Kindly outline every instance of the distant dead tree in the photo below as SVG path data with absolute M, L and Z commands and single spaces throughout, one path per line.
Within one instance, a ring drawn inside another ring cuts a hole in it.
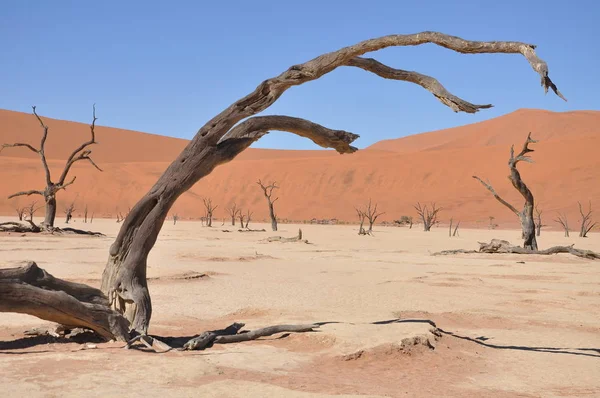
M 38 201 L 33 201 L 25 208 L 28 216 L 29 216 L 29 220 L 33 222 L 33 218 L 36 211 L 40 209 L 43 206 L 36 206 L 37 202 Z
M 272 183 L 268 185 L 264 185 L 260 179 L 256 182 L 261 188 L 268 203 L 270 219 L 271 219 L 272 230 L 277 232 L 277 219 L 274 210 L 274 204 L 279 198 L 272 199 L 273 190 L 279 188 L 276 182 L 272 182 Z
M 495 230 L 498 226 L 499 225 L 493 222 L 495 218 L 494 216 L 489 216 L 489 229 Z
M 239 209 L 238 213 L 238 217 L 240 222 L 240 228 L 244 228 L 245 215 L 243 214 L 242 209 Z
M 177 220 L 178 222 L 179 217 L 177 213 L 174 213 L 172 217 L 173 221 L 173 224 L 176 225 Z
M 248 229 L 249 223 L 253 214 L 253 212 L 252 212 L 248 209 L 246 213 L 245 221 L 245 225 L 242 225 L 242 227 Z
M 382 212 L 378 212 L 377 209 L 378 205 L 376 202 L 373 206 L 371 199 L 370 198 L 367 206 L 366 209 L 362 211 L 364 217 L 368 220 L 369 224 L 368 234 L 371 234 L 373 230 L 373 226 L 376 221 L 378 217 L 386 213 Z
M 17 211 L 18 219 L 19 221 L 23 221 L 24 216 L 26 211 L 26 207 L 18 207 L 18 205 L 15 209 L 16 213 Z
M 90 220 L 90 223 L 93 223 L 94 213 L 95 212 L 92 212 Z
M 205 207 L 206 227 L 212 227 L 212 222 L 214 210 L 218 209 L 218 205 L 213 205 L 212 200 L 211 198 L 203 198 L 203 202 Z
M 538 247 L 535 234 L 536 230 L 533 216 L 534 208 L 534 198 L 532 193 L 523 181 L 517 168 L 518 162 L 523 161 L 533 163 L 532 159 L 525 154 L 535 151 L 527 146 L 538 141 L 531 138 L 531 133 L 529 133 L 521 151 L 515 158 L 514 153 L 514 145 L 511 146 L 509 162 L 508 162 L 511 174 L 509 178 L 514 188 L 518 190 L 520 194 L 524 197 L 525 201 L 522 211 L 517 210 L 515 207 L 500 197 L 489 182 L 484 182 L 481 178 L 474 176 L 485 188 L 489 190 L 498 201 L 508 208 L 519 217 L 522 228 L 522 237 L 524 241 L 524 248 L 537 251 Z
M 131 208 L 128 208 L 128 210 L 126 214 L 124 216 L 117 208 L 117 218 L 116 222 L 119 223 L 120 223 L 128 216 L 130 211 L 131 211 Z
M 581 221 L 579 237 L 587 237 L 587 233 L 591 231 L 595 226 L 598 222 L 593 222 L 591 217 L 592 211 L 591 200 L 588 207 L 588 211 L 584 213 L 583 207 L 579 201 L 578 204 L 581 217 Z
M 364 224 L 366 217 L 366 215 L 364 211 L 360 209 L 356 208 L 355 209 L 355 210 L 359 219 L 359 223 L 360 222 L 358 234 L 361 235 L 365 235 L 370 234 L 364 228 Z
M 84 223 L 87 223 L 88 215 L 88 206 L 86 203 L 84 210 Z
M 72 203 L 67 206 L 64 210 L 64 213 L 66 217 L 66 219 L 65 223 L 67 223 L 67 225 L 72 218 L 73 211 L 74 212 L 76 209 L 75 204 L 74 200 Z
M 232 205 L 231 205 L 226 209 L 229 214 L 231 218 L 231 225 L 234 226 L 236 222 L 236 218 L 237 218 L 240 211 L 241 211 L 235 202 L 233 202 Z
M 558 218 L 554 220 L 554 221 L 558 223 L 563 227 L 564 231 L 564 235 L 565 237 L 569 237 L 569 229 L 568 220 L 566 214 L 562 214 L 558 213 Z
M 541 216 L 543 212 L 543 211 L 539 209 L 538 205 L 536 204 L 535 208 L 536 228 L 536 235 L 538 238 L 541 234 L 541 228 L 546 225 L 544 225 L 542 224 L 542 220 Z
M 460 221 L 457 223 L 453 231 L 452 226 L 453 228 L 453 218 L 450 219 L 449 232 L 449 237 L 458 236 L 458 230 L 460 223 Z
M 36 106 L 32 107 L 33 113 L 39 122 L 43 130 L 43 133 L 40 144 L 39 149 L 27 143 L 23 143 L 3 144 L 0 149 L 0 153 L 4 148 L 13 147 L 24 147 L 40 156 L 45 175 L 46 186 L 44 190 L 33 190 L 18 192 L 9 196 L 9 198 L 26 195 L 40 195 L 44 197 L 45 203 L 45 217 L 44 221 L 41 225 L 42 229 L 53 229 L 57 210 L 56 199 L 56 193 L 74 183 L 76 176 L 69 181 L 65 181 L 73 164 L 81 160 L 87 160 L 97 169 L 102 171 L 90 157 L 92 151 L 86 148 L 92 144 L 96 144 L 95 137 L 95 127 L 96 117 L 94 104 L 93 111 L 93 120 L 90 126 L 91 139 L 85 142 L 75 149 L 68 158 L 61 174 L 57 182 L 52 181 L 51 173 L 46 159 L 45 150 L 45 145 L 48 134 L 48 127 L 36 112 Z
M 424 226 L 424 231 L 430 231 L 432 226 L 438 222 L 437 217 L 438 213 L 443 209 L 436 206 L 435 202 L 430 205 L 432 206 L 425 205 L 424 207 L 418 202 L 414 207 L 422 221 Z
M 394 220 L 394 223 L 401 226 L 406 225 L 408 225 L 410 230 L 411 228 L 412 230 L 413 222 L 413 218 L 414 217 L 410 216 L 402 215 L 399 220 Z

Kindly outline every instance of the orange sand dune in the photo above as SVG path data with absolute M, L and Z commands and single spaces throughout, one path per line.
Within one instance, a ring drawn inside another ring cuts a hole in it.
M 445 223 L 452 217 L 466 225 L 486 226 L 491 215 L 501 227 L 515 226 L 516 217 L 500 204 L 471 176 L 475 174 L 490 180 L 500 195 L 520 208 L 522 199 L 509 183 L 507 162 L 511 143 L 519 149 L 528 132 L 541 141 L 533 146 L 535 164 L 521 164 L 520 170 L 544 212 L 544 223 L 552 226 L 557 211 L 566 211 L 573 226 L 577 220 L 577 201 L 600 203 L 600 111 L 582 111 L 559 113 L 537 110 L 520 110 L 504 116 L 465 126 L 380 142 L 351 155 L 339 155 L 331 151 L 296 151 L 249 149 L 232 162 L 221 166 L 179 198 L 173 210 L 182 218 L 194 218 L 203 215 L 202 196 L 210 196 L 219 207 L 215 213 L 219 219 L 225 216 L 225 208 L 234 200 L 243 207 L 252 209 L 257 220 L 267 218 L 265 200 L 255 181 L 260 178 L 264 181 L 277 180 L 281 185 L 276 210 L 281 219 L 301 220 L 332 218 L 354 221 L 354 208 L 373 198 L 385 213 L 380 219 L 390 221 L 404 215 L 416 215 L 412 205 L 417 201 L 434 201 L 444 208 L 439 217 Z M 98 216 L 111 216 L 132 206 L 150 187 L 186 144 L 185 140 L 98 126 L 97 133 L 98 144 L 93 148 L 95 161 L 105 170 L 100 172 L 83 163 L 72 169 L 78 180 L 68 191 L 59 194 L 60 207 L 75 199 L 80 209 L 86 205 Z M 11 214 L 15 205 L 28 203 L 36 197 L 7 200 L 6 196 L 16 191 L 43 187 L 43 175 L 36 155 L 23 149 L 6 149 L 0 156 L 0 214 Z M 74 144 L 89 137 L 88 127 L 84 124 L 44 118 L 50 127 L 47 149 L 51 167 L 58 170 Z M 41 131 L 34 117 L 27 114 L 0 110 L 0 142 L 25 141 L 37 145 Z

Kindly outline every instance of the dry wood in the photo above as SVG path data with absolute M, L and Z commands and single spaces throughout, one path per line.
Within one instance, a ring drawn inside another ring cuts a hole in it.
M 522 180 L 517 167 L 518 162 L 523 161 L 533 163 L 531 158 L 526 154 L 535 151 L 529 148 L 529 144 L 538 142 L 531 138 L 531 133 L 529 133 L 521 151 L 515 158 L 514 153 L 514 144 L 510 150 L 510 156 L 508 164 L 511 172 L 509 178 L 514 188 L 522 195 L 525 200 L 522 211 L 517 210 L 515 207 L 500 197 L 489 182 L 484 182 L 481 178 L 474 176 L 485 188 L 489 190 L 498 201 L 508 208 L 519 217 L 522 228 L 522 234 L 524 242 L 523 247 L 529 249 L 534 250 L 538 249 L 536 237 L 536 230 L 533 216 L 534 206 L 534 199 L 533 195 L 527 186 Z
M 6 222 L 0 223 L 0 232 L 4 232 L 27 233 L 28 232 L 36 233 L 41 232 L 41 229 L 30 220 L 25 220 L 30 224 L 28 225 L 16 222 Z
M 562 214 L 558 213 L 558 218 L 554 221 L 558 223 L 563 227 L 564 231 L 564 235 L 565 237 L 569 237 L 569 229 L 568 220 L 566 214 Z
M 142 333 L 147 330 L 152 310 L 146 279 L 146 270 L 148 254 L 154 245 L 167 215 L 177 198 L 218 166 L 230 161 L 254 142 L 272 130 L 290 131 L 309 138 L 319 145 L 333 148 L 340 153 L 351 153 L 357 149 L 350 145 L 358 136 L 339 130 L 331 130 L 301 119 L 276 116 L 252 117 L 270 107 L 289 88 L 316 80 L 342 66 L 357 66 L 355 58 L 384 48 L 396 46 L 412 46 L 432 43 L 460 53 L 471 54 L 495 53 L 522 54 L 539 75 L 545 92 L 550 88 L 558 95 L 564 99 L 549 77 L 547 64 L 536 55 L 534 45 L 524 43 L 495 41 L 491 42 L 468 41 L 461 38 L 436 32 L 424 32 L 415 34 L 386 36 L 367 40 L 317 57 L 305 63 L 290 67 L 280 75 L 261 82 L 253 92 L 235 102 L 206 123 L 172 163 L 149 191 L 134 207 L 122 225 L 118 235 L 109 252 L 109 257 L 103 276 L 102 289 L 111 300 L 112 305 L 130 320 L 134 329 Z M 455 100 L 446 100 L 445 104 L 450 105 Z
M 262 241 L 271 242 L 284 242 L 282 243 L 295 242 L 308 243 L 308 240 L 304 239 L 304 241 L 302 238 L 303 236 L 301 228 L 300 230 L 299 228 L 298 235 L 290 238 L 280 237 L 282 236 L 276 236 L 268 237 Z
M 589 203 L 588 211 L 584 212 L 583 208 L 580 202 L 578 202 L 579 209 L 581 217 L 581 221 L 579 237 L 587 237 L 587 233 L 591 231 L 595 227 L 597 223 L 592 221 L 591 217 L 592 213 L 591 200 Z
M 597 253 L 590 250 L 576 249 L 572 245 L 568 246 L 556 246 L 541 250 L 534 250 L 512 245 L 508 241 L 496 239 L 492 239 L 491 243 L 479 242 L 480 246 L 479 250 L 466 250 L 462 249 L 452 250 L 446 250 L 434 253 L 431 255 L 443 255 L 464 254 L 485 253 L 490 254 L 499 253 L 522 254 L 530 254 L 549 255 L 562 253 L 566 253 L 588 259 L 600 259 L 600 253 Z
M 87 160 L 97 169 L 102 171 L 92 159 L 90 156 L 92 151 L 86 148 L 89 146 L 97 143 L 95 140 L 95 122 L 97 121 L 94 104 L 93 109 L 93 119 L 90 127 L 91 139 L 85 142 L 75 149 L 68 158 L 61 174 L 57 182 L 53 182 L 46 158 L 45 151 L 45 145 L 47 138 L 49 129 L 42 119 L 36 112 L 36 106 L 32 107 L 34 116 L 36 117 L 42 128 L 43 132 L 39 148 L 36 148 L 29 144 L 23 143 L 3 144 L 0 148 L 0 153 L 4 148 L 17 147 L 24 147 L 39 155 L 44 169 L 46 186 L 44 190 L 33 190 L 17 192 L 9 196 L 9 198 L 26 195 L 39 195 L 43 196 L 46 204 L 46 210 L 45 219 L 42 225 L 42 229 L 53 229 L 56 215 L 56 193 L 74 183 L 76 176 L 69 181 L 66 180 L 72 166 L 76 162 L 82 160 Z
M 278 189 L 277 183 L 273 182 L 268 185 L 263 184 L 260 179 L 256 182 L 261 188 L 268 203 L 269 210 L 269 214 L 271 221 L 272 230 L 277 231 L 278 226 L 277 222 L 277 218 L 274 209 L 274 203 L 279 199 L 278 197 L 274 199 L 272 197 L 274 189 Z M 305 132 L 307 133 L 312 130 L 304 130 L 299 128 L 297 133 L 301 132 L 303 133 Z M 330 142 L 337 144 L 337 142 L 335 139 Z M 307 122 L 306 120 L 301 122 Z M 292 129 L 290 127 L 288 131 Z M 257 119 L 256 117 L 252 119 Z M 321 125 L 320 127 L 324 129 Z M 304 135 L 300 134 L 298 135 Z
M 15 268 L 8 268 L 0 269 L 0 312 L 16 312 L 32 315 L 42 319 L 73 327 L 84 327 L 94 331 L 107 340 L 114 339 L 126 341 L 128 337 L 128 321 L 120 314 L 112 310 L 106 297 L 100 290 L 83 284 L 70 282 L 55 278 L 39 267 L 33 262 L 29 262 L 26 266 Z
M 431 204 L 431 208 L 428 205 L 422 206 L 419 201 L 414 207 L 416 210 L 423 223 L 424 231 L 430 231 L 432 226 L 437 223 L 437 217 L 438 213 L 443 209 L 436 206 L 435 202 Z

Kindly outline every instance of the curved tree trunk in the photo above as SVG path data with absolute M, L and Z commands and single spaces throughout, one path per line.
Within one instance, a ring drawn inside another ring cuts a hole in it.
M 57 208 L 56 197 L 54 195 L 45 198 L 45 218 L 42 226 L 49 227 L 54 227 L 55 220 Z
M 330 53 L 323 54 L 305 63 L 292 66 L 278 76 L 265 80 L 250 94 L 234 103 L 209 121 L 202 127 L 150 190 L 134 207 L 124 221 L 116 239 L 110 248 L 108 261 L 102 277 L 102 290 L 110 300 L 111 305 L 125 316 L 131 323 L 132 328 L 142 333 L 147 331 L 152 309 L 146 278 L 146 267 L 148 255 L 156 241 L 168 212 L 178 197 L 219 165 L 230 161 L 238 154 L 271 130 L 287 131 L 313 140 L 317 145 L 333 148 L 342 153 L 352 153 L 357 149 L 349 145 L 357 136 L 348 132 L 329 129 L 306 120 L 282 116 L 250 117 L 267 109 L 289 88 L 311 81 L 316 80 L 342 66 L 356 67 L 389 79 L 413 82 L 425 88 L 443 103 L 456 111 L 473 113 L 491 106 L 471 104 L 449 93 L 436 79 L 421 74 L 391 68 L 372 59 L 359 58 L 363 54 L 394 46 L 412 46 L 431 43 L 462 53 L 505 53 L 522 54 L 542 79 L 542 86 L 546 92 L 549 88 L 564 99 L 548 76 L 547 64 L 537 56 L 533 45 L 517 42 L 484 42 L 470 41 L 436 32 L 422 32 L 408 35 L 392 35 L 366 40 Z M 269 209 L 274 222 L 274 211 Z

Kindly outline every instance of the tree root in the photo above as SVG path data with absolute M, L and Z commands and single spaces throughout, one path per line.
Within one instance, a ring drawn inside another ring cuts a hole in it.
M 549 255 L 561 253 L 567 253 L 578 257 L 597 260 L 600 259 L 600 253 L 597 253 L 590 250 L 576 249 L 572 245 L 566 246 L 556 246 L 541 250 L 533 250 L 511 245 L 509 241 L 497 239 L 492 239 L 491 243 L 479 242 L 480 246 L 479 250 L 466 250 L 462 249 L 452 250 L 446 250 L 434 253 L 431 255 L 444 255 L 463 254 L 486 253 L 490 254 L 497 253 L 522 254 L 528 254 Z
M 302 231 L 303 230 L 299 229 L 298 235 L 294 237 L 290 238 L 286 238 L 279 236 L 277 236 L 269 237 L 261 241 L 268 242 L 280 242 L 284 243 L 295 242 L 299 242 L 309 244 L 308 240 L 304 239 L 303 241 L 302 236 Z
M 254 340 L 280 333 L 294 333 L 313 332 L 320 326 L 315 324 L 299 325 L 278 325 L 266 327 L 250 331 L 242 330 L 245 324 L 236 322 L 223 329 L 204 332 L 181 344 L 181 338 L 164 338 L 165 342 L 154 336 L 144 335 L 140 335 L 130 340 L 124 348 L 128 349 L 133 347 L 135 343 L 140 342 L 150 349 L 156 352 L 167 352 L 175 349 L 180 351 L 191 350 L 203 350 L 211 347 L 215 344 L 225 344 L 236 343 Z

